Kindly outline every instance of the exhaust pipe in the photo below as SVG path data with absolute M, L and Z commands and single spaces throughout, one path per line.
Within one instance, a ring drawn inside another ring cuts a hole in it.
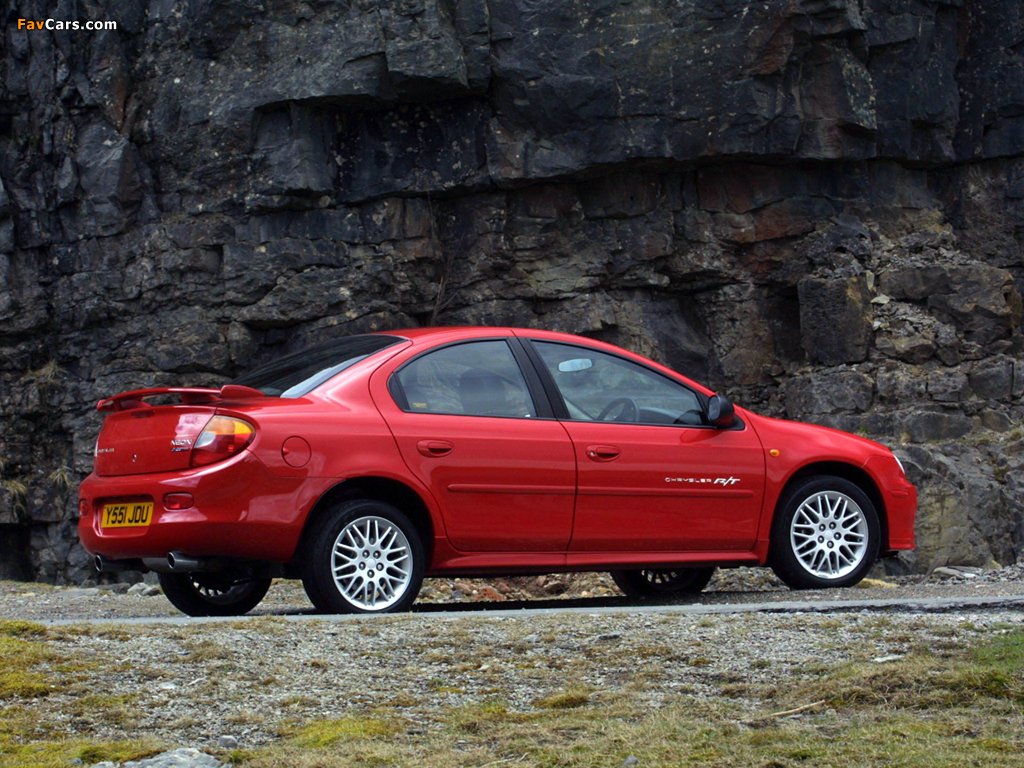
M 103 573 L 113 573 L 129 571 L 143 571 L 147 570 L 142 561 L 138 559 L 116 560 L 110 560 L 101 555 L 94 556 L 94 565 L 97 571 Z
M 171 573 L 206 572 L 222 570 L 230 565 L 224 558 L 206 557 L 191 557 L 179 552 L 170 552 L 167 557 L 167 565 Z

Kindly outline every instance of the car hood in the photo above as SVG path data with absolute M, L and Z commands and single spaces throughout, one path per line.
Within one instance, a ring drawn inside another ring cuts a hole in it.
M 875 455 L 889 456 L 893 453 L 887 446 L 867 438 L 825 426 L 764 416 L 745 411 L 743 415 L 751 424 L 766 447 L 771 442 L 791 443 L 795 441 L 800 441 L 804 450 L 809 452 L 812 447 L 821 453 L 847 457 L 862 457 L 863 461 Z

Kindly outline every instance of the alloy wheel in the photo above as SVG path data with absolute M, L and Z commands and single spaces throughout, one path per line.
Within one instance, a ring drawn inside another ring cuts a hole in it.
M 841 492 L 828 490 L 811 494 L 801 503 L 794 514 L 790 529 L 790 543 L 796 559 L 807 572 L 816 577 L 829 580 L 840 579 L 854 571 L 862 562 L 868 549 L 869 528 L 866 516 L 856 500 Z
M 360 609 L 377 611 L 386 609 L 401 599 L 412 581 L 413 561 L 410 543 L 403 531 L 393 521 L 377 516 L 364 516 L 351 521 L 341 530 L 334 542 L 331 561 L 333 579 L 338 589 L 347 600 Z

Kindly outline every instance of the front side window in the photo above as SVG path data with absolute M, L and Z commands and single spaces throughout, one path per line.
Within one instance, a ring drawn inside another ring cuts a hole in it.
M 555 343 L 533 341 L 534 346 L 555 383 L 572 420 L 675 425 L 702 425 L 703 409 L 698 396 L 691 390 L 645 367 L 619 357 L 588 348 Z
M 525 418 L 536 417 L 536 411 L 525 380 L 508 344 L 499 340 L 474 342 L 452 345 L 423 355 L 402 368 L 396 375 L 406 402 L 399 404 L 408 412 Z
M 340 338 L 285 356 L 245 374 L 231 383 L 255 388 L 267 395 L 285 398 L 296 398 L 301 397 L 339 373 L 378 351 L 403 341 L 399 336 L 368 334 Z

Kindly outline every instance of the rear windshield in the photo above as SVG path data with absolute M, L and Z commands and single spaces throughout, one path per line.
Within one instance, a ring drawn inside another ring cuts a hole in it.
M 332 377 L 378 351 L 403 341 L 400 337 L 373 334 L 345 337 L 328 342 L 285 356 L 245 374 L 232 383 L 257 388 L 266 395 L 287 398 L 301 397 Z

